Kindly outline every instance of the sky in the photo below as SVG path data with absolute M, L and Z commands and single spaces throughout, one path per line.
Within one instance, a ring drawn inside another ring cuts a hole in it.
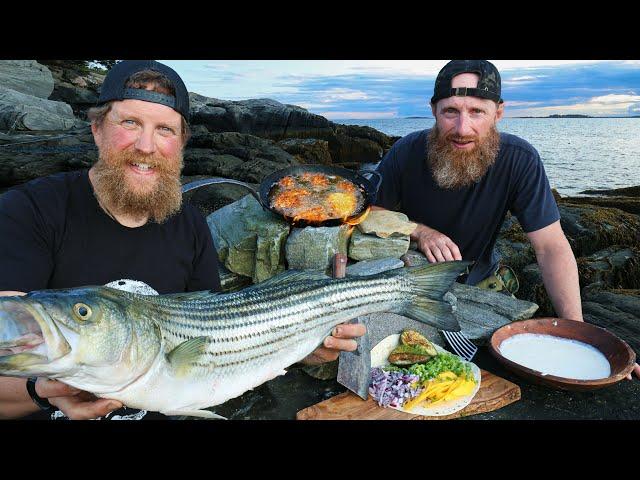
M 295 60 L 159 60 L 175 69 L 182 78 L 190 92 L 224 100 L 242 100 L 260 98 L 269 98 L 283 103 L 296 105 L 332 120 L 343 119 L 373 119 L 417 116 L 432 117 L 429 103 L 437 73 L 449 60 Z M 554 114 L 581 114 L 595 116 L 619 116 L 640 115 L 640 60 L 593 61 L 587 60 L 490 60 L 499 69 L 502 79 L 502 97 L 505 102 L 505 117 L 530 116 L 546 116 Z

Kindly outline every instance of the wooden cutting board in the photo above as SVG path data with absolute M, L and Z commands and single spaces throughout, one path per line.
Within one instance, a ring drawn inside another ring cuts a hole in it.
M 481 383 L 480 388 L 469 405 L 463 409 L 453 414 L 445 416 L 430 417 L 407 413 L 390 408 L 382 408 L 370 397 L 365 401 L 353 393 L 348 391 L 299 411 L 295 417 L 299 420 L 434 420 L 441 420 L 452 419 L 492 411 L 514 402 L 521 398 L 520 388 L 515 384 L 484 370 L 481 370 Z

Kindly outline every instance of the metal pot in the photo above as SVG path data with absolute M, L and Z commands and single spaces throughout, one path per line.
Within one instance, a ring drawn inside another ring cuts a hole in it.
M 369 179 L 354 171 L 338 167 L 319 165 L 297 165 L 276 171 L 265 178 L 261 183 L 257 192 L 249 185 L 241 181 L 219 177 L 212 177 L 191 182 L 182 186 L 182 192 L 184 193 L 203 186 L 218 183 L 226 183 L 238 185 L 248 189 L 257 201 L 261 204 L 263 208 L 272 212 L 298 227 L 313 226 L 336 226 L 346 223 L 357 223 L 358 218 L 365 213 L 370 205 L 372 205 L 382 180 L 382 176 L 376 171 L 367 172 L 378 178 L 375 184 Z M 364 197 L 364 201 L 360 209 L 359 209 L 346 219 L 330 219 L 319 222 L 303 220 L 296 220 L 281 213 L 272 206 L 269 199 L 269 194 L 274 185 L 282 178 L 291 175 L 299 175 L 304 173 L 319 173 L 340 176 L 356 185 L 361 191 Z

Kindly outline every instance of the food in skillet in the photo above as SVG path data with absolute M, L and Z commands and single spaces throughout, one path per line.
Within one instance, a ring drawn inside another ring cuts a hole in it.
M 330 175 L 323 173 L 308 172 L 300 174 L 285 176 L 274 184 L 269 194 L 270 205 L 281 214 L 294 220 L 303 220 L 313 222 L 322 222 L 326 220 L 345 219 L 357 213 L 364 205 L 365 197 L 361 189 L 349 180 L 336 175 Z

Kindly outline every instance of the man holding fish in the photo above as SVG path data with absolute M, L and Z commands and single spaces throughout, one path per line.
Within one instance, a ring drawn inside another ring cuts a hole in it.
M 444 66 L 437 76 L 430 105 L 436 121 L 433 128 L 409 134 L 394 144 L 377 168 L 383 178 L 376 202 L 379 208 L 402 211 L 419 224 L 410 236 L 431 263 L 465 259 L 476 261 L 465 282 L 474 286 L 491 276 L 499 278 L 500 257 L 493 248 L 508 210 L 517 217 L 534 249 L 547 291 L 559 317 L 583 322 L 577 265 L 573 253 L 560 225 L 560 215 L 538 152 L 527 142 L 513 135 L 498 132 L 496 125 L 504 113 L 500 75 L 495 66 L 486 60 L 453 60 Z M 640 377 L 640 368 L 636 364 L 635 372 Z
M 161 294 L 220 289 L 217 256 L 206 221 L 193 206 L 182 203 L 180 176 L 183 150 L 189 138 L 189 98 L 185 85 L 175 71 L 160 63 L 151 61 L 124 61 L 114 65 L 104 80 L 98 105 L 89 112 L 94 139 L 99 151 L 99 160 L 90 170 L 60 174 L 35 180 L 0 197 L 0 296 L 13 296 L 36 290 L 69 288 L 87 285 L 101 285 L 121 279 L 134 279 L 144 282 Z M 43 410 L 74 419 L 87 419 L 99 417 L 137 419 L 144 418 L 147 412 L 122 408 L 122 402 L 101 398 L 58 381 L 45 378 L 32 379 L 0 377 L 0 418 L 17 418 Z M 315 364 L 335 360 L 341 351 L 356 350 L 355 338 L 364 334 L 364 325 L 337 325 L 320 347 L 304 359 L 302 363 Z

